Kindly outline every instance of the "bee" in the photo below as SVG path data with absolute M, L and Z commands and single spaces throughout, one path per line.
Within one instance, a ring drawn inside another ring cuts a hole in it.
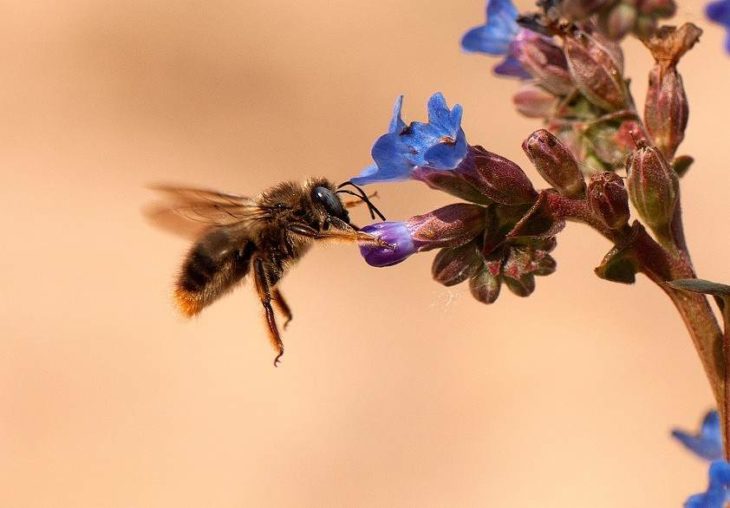
M 250 274 L 261 302 L 270 340 L 276 352 L 274 366 L 278 365 L 284 350 L 274 308 L 283 316 L 285 329 L 292 318 L 292 312 L 278 285 L 288 269 L 306 253 L 315 241 L 363 242 L 389 248 L 395 247 L 361 230 L 350 221 L 347 208 L 363 203 L 367 205 L 372 218 L 386 219 L 362 189 L 350 181 L 337 186 L 323 178 L 311 178 L 302 183 L 284 182 L 267 189 L 255 198 L 201 189 L 170 186 L 152 187 L 168 196 L 168 204 L 148 209 L 148 216 L 160 226 L 171 226 L 179 232 L 187 226 L 197 225 L 194 242 L 184 260 L 174 288 L 174 298 L 179 309 L 185 316 L 193 317 L 240 283 Z M 345 202 L 340 199 L 341 194 L 355 196 L 358 200 Z M 184 220 L 176 224 L 175 218 Z

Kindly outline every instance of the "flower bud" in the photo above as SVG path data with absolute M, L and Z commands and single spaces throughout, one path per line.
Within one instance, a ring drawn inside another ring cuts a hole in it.
M 668 159 L 672 159 L 676 150 L 683 139 L 689 112 L 688 102 L 681 77 L 676 68 L 680 58 L 696 44 L 702 31 L 693 24 L 686 24 L 678 29 L 671 27 L 663 27 L 643 43 L 650 49 L 655 59 L 656 63 L 649 76 L 649 85 L 645 107 L 645 120 L 646 126 L 656 145 Z
M 622 178 L 611 172 L 604 172 L 591 177 L 588 187 L 588 202 L 591 209 L 610 229 L 619 229 L 628 223 L 629 216 L 628 195 Z
M 574 82 L 580 91 L 590 102 L 603 109 L 609 111 L 619 110 L 625 108 L 628 102 L 628 91 L 623 76 L 623 64 L 620 55 L 620 50 L 616 45 L 595 33 L 589 34 L 579 29 L 565 36 L 564 50 L 567 58 L 568 66 Z
M 567 95 L 575 89 L 563 50 L 549 38 L 529 30 L 521 30 L 513 41 L 512 46 L 518 60 L 522 65 L 537 82 L 547 90 L 557 96 Z
M 474 241 L 460 247 L 454 248 L 445 248 L 439 251 L 434 260 L 432 266 L 432 277 L 438 282 L 446 286 L 452 286 L 460 283 L 476 274 L 483 266 L 484 261 Z
M 529 84 L 523 86 L 513 97 L 513 102 L 519 112 L 523 115 L 530 118 L 547 118 L 551 116 L 558 102 L 557 98 L 539 86 Z
M 520 167 L 512 161 L 487 151 L 479 146 L 470 146 L 466 157 L 462 163 L 456 168 L 455 172 L 480 191 L 483 195 L 497 203 L 508 205 L 528 204 L 534 201 L 537 195 L 529 179 Z
M 613 0 L 562 0 L 559 5 L 562 14 L 569 20 L 578 21 L 587 18 L 603 9 L 606 5 L 610 4 Z
M 469 286 L 472 296 L 477 300 L 486 304 L 490 304 L 497 300 L 500 292 L 501 284 L 501 279 L 500 275 L 501 261 L 495 261 L 491 263 L 496 266 L 496 274 L 487 267 L 486 267 L 470 278 Z
M 412 217 L 406 221 L 406 225 L 416 249 L 419 252 L 441 247 L 457 247 L 466 244 L 485 229 L 487 222 L 486 208 L 478 205 L 463 203 L 458 203 L 443 207 L 425 214 Z
M 674 0 L 643 0 L 638 4 L 639 11 L 642 15 L 649 16 L 653 18 L 667 18 L 672 17 L 676 13 L 677 7 Z
M 585 183 L 581 172 L 575 159 L 569 149 L 560 142 L 558 138 L 545 129 L 541 129 L 531 134 L 522 144 L 523 149 L 542 177 L 561 194 L 570 197 L 577 197 L 585 193 Z
M 612 8 L 601 21 L 605 32 L 608 37 L 614 40 L 620 39 L 632 31 L 636 23 L 638 14 L 636 6 L 626 3 L 620 3 Z
M 673 217 L 678 197 L 678 178 L 675 172 L 658 149 L 650 146 L 643 146 L 632 153 L 627 160 L 628 177 L 627 182 L 630 199 L 641 219 L 654 230 L 660 230 L 669 225 Z
M 425 214 L 412 217 L 404 222 L 384 222 L 372 224 L 362 228 L 363 232 L 378 237 L 396 248 L 383 247 L 371 244 L 361 243 L 359 249 L 368 264 L 378 267 L 390 266 L 401 262 L 414 253 L 442 247 L 459 247 L 469 242 L 485 230 L 487 222 L 487 209 L 478 205 L 459 203 L 446 206 Z
M 459 198 L 476 203 L 485 204 L 489 204 L 490 200 L 479 192 L 475 187 L 453 172 L 434 169 L 426 167 L 416 167 L 411 173 L 412 178 L 423 182 L 431 188 L 442 191 Z
M 672 158 L 683 138 L 688 119 L 689 110 L 688 103 L 681 77 L 676 68 L 672 67 L 663 72 L 660 65 L 656 65 L 652 70 L 649 77 L 649 85 L 645 107 L 645 124 L 656 145 L 668 159 Z

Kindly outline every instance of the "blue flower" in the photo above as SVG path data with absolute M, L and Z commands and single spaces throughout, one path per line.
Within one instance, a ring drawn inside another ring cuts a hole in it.
M 437 92 L 428 101 L 428 123 L 414 122 L 407 126 L 401 118 L 403 96 L 396 99 L 388 132 L 377 140 L 371 152 L 375 164 L 366 168 L 351 181 L 359 185 L 382 181 L 395 181 L 408 179 L 415 167 L 428 167 L 439 170 L 450 170 L 456 168 L 467 154 L 467 142 L 461 126 L 462 107 L 456 104 L 450 111 L 442 94 Z
M 672 431 L 672 436 L 678 440 L 686 447 L 699 456 L 709 461 L 718 460 L 723 458 L 723 452 L 720 419 L 717 411 L 709 411 L 703 420 L 699 433 L 692 434 L 676 429 Z
M 730 463 L 723 461 L 715 461 L 710 465 L 709 474 L 709 484 L 707 490 L 703 493 L 694 495 L 687 499 L 684 505 L 685 508 L 724 508 L 730 500 L 730 493 L 728 489 L 730 486 Z
M 380 267 L 390 266 L 401 262 L 411 255 L 417 252 L 417 248 L 411 236 L 411 232 L 405 222 L 396 222 L 382 222 L 369 225 L 362 228 L 363 232 L 376 236 L 395 246 L 395 249 L 391 249 L 365 244 L 360 245 L 361 254 L 365 259 L 367 263 L 373 266 Z
M 522 29 L 517 23 L 518 12 L 511 0 L 488 0 L 486 12 L 486 23 L 471 29 L 463 37 L 461 43 L 464 50 L 472 52 L 479 52 L 497 56 L 505 56 L 504 60 L 494 68 L 494 72 L 501 75 L 511 76 L 523 79 L 530 79 L 530 74 L 526 71 L 517 58 L 516 50 L 513 43 Z
M 726 38 L 725 45 L 726 51 L 730 52 L 730 0 L 720 0 L 709 3 L 706 8 L 706 14 L 709 19 L 724 26 L 728 31 Z

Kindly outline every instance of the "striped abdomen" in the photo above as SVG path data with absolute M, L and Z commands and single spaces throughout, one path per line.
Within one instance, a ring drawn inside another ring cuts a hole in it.
M 182 312 L 188 316 L 195 315 L 229 290 L 248 273 L 252 256 L 255 250 L 255 243 L 242 239 L 240 233 L 233 235 L 228 227 L 219 227 L 205 234 L 193 247 L 184 261 L 181 273 L 176 286 L 175 295 L 177 303 Z

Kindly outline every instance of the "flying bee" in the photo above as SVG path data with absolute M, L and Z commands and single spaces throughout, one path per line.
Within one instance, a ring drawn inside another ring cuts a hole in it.
M 194 243 L 186 257 L 175 285 L 174 296 L 179 310 L 188 317 L 196 315 L 251 274 L 262 305 L 271 342 L 277 353 L 274 362 L 275 367 L 285 352 L 273 307 L 284 317 L 284 329 L 292 318 L 292 312 L 278 287 L 288 268 L 302 257 L 315 241 L 331 240 L 368 243 L 387 248 L 395 248 L 378 238 L 361 231 L 350 220 L 347 208 L 363 203 L 367 205 L 372 218 L 385 219 L 361 188 L 350 182 L 346 182 L 337 187 L 324 178 L 310 178 L 303 183 L 283 182 L 268 189 L 255 198 L 200 189 L 169 186 L 153 187 L 169 196 L 170 201 L 167 205 L 149 210 L 150 217 L 160 225 L 172 226 L 179 231 L 181 227 L 198 225 Z M 170 224 L 171 215 L 186 220 L 187 224 Z M 341 194 L 355 196 L 359 200 L 344 202 L 340 199 Z

